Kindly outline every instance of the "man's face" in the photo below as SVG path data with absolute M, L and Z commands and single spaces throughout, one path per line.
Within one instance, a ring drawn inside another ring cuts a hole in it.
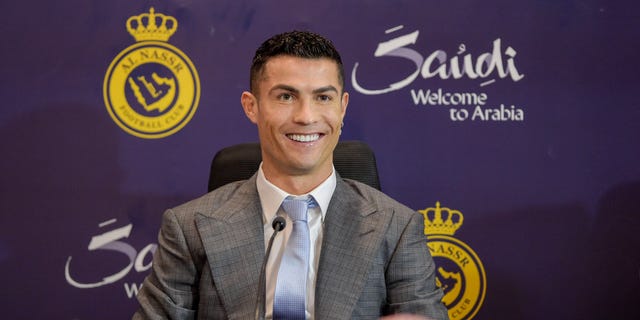
M 257 125 L 263 156 L 263 169 L 268 179 L 272 180 L 284 177 L 301 176 L 308 176 L 325 179 L 331 173 L 333 151 L 338 141 L 348 101 L 348 93 L 343 93 L 339 81 L 337 64 L 328 58 L 308 59 L 289 56 L 276 56 L 267 61 L 257 82 L 256 95 L 245 91 L 242 96 L 242 104 L 248 118 Z

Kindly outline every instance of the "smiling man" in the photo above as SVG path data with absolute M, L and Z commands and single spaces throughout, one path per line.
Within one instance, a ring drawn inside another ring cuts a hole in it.
M 329 58 L 304 58 L 287 55 L 278 55 L 262 63 L 263 67 L 252 76 L 252 92 L 243 92 L 241 100 L 247 117 L 258 126 L 263 158 L 262 169 L 267 180 L 289 193 L 296 194 L 306 194 L 329 177 L 333 170 L 332 154 L 337 144 L 348 101 L 348 93 L 344 92 L 338 64 Z
M 274 36 L 263 43 L 256 52 L 251 69 L 250 90 L 242 93 L 241 103 L 248 119 L 257 125 L 263 161 L 255 175 L 248 180 L 228 184 L 200 198 L 165 212 L 159 237 L 159 247 L 154 257 L 153 268 L 138 296 L 141 306 L 133 319 L 247 319 L 264 316 L 268 319 L 375 319 L 392 314 L 414 314 L 436 319 L 447 319 L 447 310 L 440 301 L 443 292 L 435 286 L 435 267 L 426 245 L 422 216 L 369 186 L 339 176 L 333 166 L 333 151 L 338 142 L 349 99 L 345 89 L 341 57 L 330 41 L 314 33 L 295 31 Z M 259 274 L 266 247 L 273 232 L 272 224 L 276 217 L 286 219 L 286 228 L 275 239 L 265 272 L 266 288 L 261 293 Z M 265 301 L 264 311 L 256 307 L 258 299 Z

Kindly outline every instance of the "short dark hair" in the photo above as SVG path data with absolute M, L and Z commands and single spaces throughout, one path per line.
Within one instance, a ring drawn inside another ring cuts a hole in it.
M 344 69 L 340 55 L 331 41 L 317 34 L 306 31 L 292 31 L 273 36 L 265 41 L 261 45 L 256 51 L 252 63 L 250 74 L 250 90 L 255 93 L 258 78 L 263 70 L 266 63 L 270 58 L 282 55 L 286 55 L 303 58 L 312 59 L 327 58 L 335 62 L 338 67 L 338 80 L 344 91 Z

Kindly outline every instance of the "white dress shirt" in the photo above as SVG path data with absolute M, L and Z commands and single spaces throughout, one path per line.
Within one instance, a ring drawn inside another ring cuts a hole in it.
M 264 231 L 265 249 L 273 232 L 272 222 L 276 215 L 284 217 L 287 222 L 285 229 L 278 234 L 274 240 L 268 262 L 266 266 L 266 285 L 265 318 L 272 319 L 273 303 L 278 272 L 287 241 L 292 231 L 292 221 L 281 207 L 282 201 L 290 195 L 268 181 L 265 177 L 261 163 L 257 178 L 257 188 L 262 206 Z M 310 208 L 308 212 L 308 224 L 310 231 L 310 248 L 309 271 L 307 276 L 306 295 L 306 319 L 314 319 L 315 284 L 322 240 L 322 225 L 332 196 L 336 186 L 336 176 L 334 167 L 332 174 L 315 189 L 308 193 L 316 200 L 318 207 Z

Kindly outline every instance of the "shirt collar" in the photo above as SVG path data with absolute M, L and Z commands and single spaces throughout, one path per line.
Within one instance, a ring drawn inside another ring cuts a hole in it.
M 267 180 L 262 169 L 262 164 L 261 162 L 258 172 L 256 181 L 257 189 L 260 199 L 264 215 L 263 218 L 263 222 L 272 221 L 285 198 L 290 195 Z M 336 186 L 337 177 L 336 176 L 335 168 L 333 168 L 331 175 L 317 187 L 307 194 L 312 195 L 321 210 L 322 220 L 324 220 L 330 201 Z

